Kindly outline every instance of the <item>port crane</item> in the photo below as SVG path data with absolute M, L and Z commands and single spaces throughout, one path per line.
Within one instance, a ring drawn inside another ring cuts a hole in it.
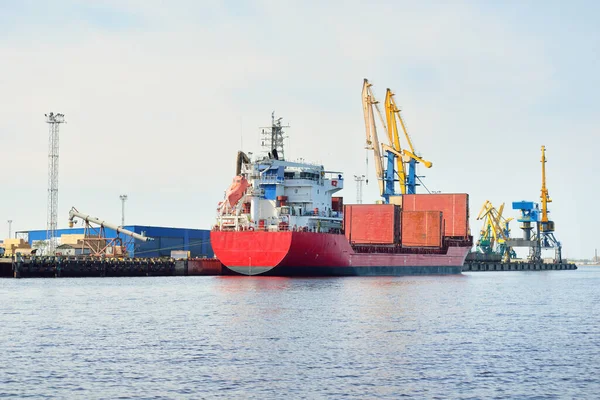
M 362 92 L 362 101 L 365 125 L 366 133 L 366 149 L 374 151 L 374 159 L 375 169 L 378 181 L 380 195 L 389 202 L 389 195 L 393 194 L 393 181 L 390 183 L 384 179 L 384 172 L 381 152 L 374 115 L 376 110 L 382 125 L 387 132 L 387 128 L 377 101 L 371 89 L 372 86 L 365 77 Z M 384 189 L 384 180 L 386 184 Z
M 537 233 L 535 239 L 537 239 L 538 244 L 537 249 L 537 254 L 533 254 L 539 261 L 541 248 L 555 248 L 555 262 L 562 262 L 562 257 L 561 253 L 562 247 L 561 243 L 554 237 L 555 226 L 554 221 L 551 221 L 548 217 L 549 212 L 548 207 L 548 203 L 552 202 L 546 184 L 546 170 L 545 166 L 547 161 L 545 154 L 545 146 L 541 146 L 542 181 L 541 192 L 540 196 L 541 202 L 541 215 L 537 225 Z
M 115 224 L 102 220 L 80 212 L 73 206 L 69 213 L 69 227 L 72 228 L 75 223 L 76 218 L 81 219 L 85 225 L 84 230 L 84 238 L 81 245 L 82 253 L 86 248 L 92 256 L 105 257 L 116 257 L 125 255 L 126 251 L 126 245 L 124 245 L 122 239 L 118 236 L 115 238 L 107 238 L 105 232 L 105 227 L 114 230 L 118 235 L 122 233 L 127 236 L 144 242 L 154 240 L 153 238 L 133 232 Z M 100 227 L 95 230 L 91 227 L 90 223 L 96 224 Z
M 528 258 L 530 262 L 541 262 L 541 250 L 544 248 L 555 248 L 555 257 L 554 262 L 558 263 L 562 263 L 562 244 L 554 237 L 555 225 L 548 217 L 549 212 L 548 207 L 548 203 L 552 202 L 546 184 L 546 172 L 545 165 L 547 161 L 545 154 L 545 146 L 541 146 L 542 180 L 541 192 L 540 196 L 542 209 L 539 209 L 539 204 L 531 201 L 527 201 L 513 202 L 513 209 L 520 210 L 521 215 L 517 220 L 522 223 L 520 227 L 523 231 L 523 239 L 511 240 L 512 246 L 529 247 L 529 256 Z M 534 226 L 531 224 L 535 224 L 535 232 L 532 233 Z
M 385 105 L 388 137 L 394 151 L 388 151 L 388 170 L 390 167 L 390 153 L 397 157 L 397 170 L 398 178 L 401 194 L 415 194 L 417 185 L 416 180 L 416 164 L 421 163 L 427 168 L 431 168 L 432 163 L 417 156 L 411 139 L 406 128 L 406 125 L 402 117 L 400 108 L 397 105 L 394 98 L 394 94 L 389 87 L 386 91 Z M 407 144 L 410 150 L 401 148 L 398 126 L 399 122 Z M 408 164 L 408 174 L 407 174 L 405 165 Z
M 390 203 L 390 196 L 416 193 L 417 180 L 416 165 L 421 162 L 425 167 L 430 168 L 432 163 L 416 155 L 412 141 L 407 130 L 399 108 L 395 103 L 394 94 L 388 87 L 386 91 L 385 104 L 385 119 L 372 90 L 372 84 L 364 78 L 362 94 L 363 109 L 366 133 L 366 149 L 373 151 L 375 167 L 380 193 L 386 203 Z M 382 125 L 387 134 L 389 144 L 380 144 L 375 119 L 376 113 Z M 402 128 L 402 132 L 408 144 L 408 149 L 403 149 L 400 142 L 400 133 L 398 125 Z M 399 184 L 399 193 L 395 189 L 396 180 Z M 384 157 L 381 152 L 385 152 L 386 164 L 384 169 Z M 408 163 L 408 172 L 406 165 Z
M 509 222 L 514 218 L 507 218 L 503 217 L 504 203 L 501 204 L 499 208 L 494 207 L 490 201 L 486 200 L 477 217 L 477 220 L 483 220 L 484 224 L 480 232 L 480 238 L 477 243 L 477 248 L 479 252 L 486 254 L 497 254 L 501 256 L 504 262 L 509 262 L 511 258 L 516 258 L 516 252 L 507 244 L 510 236 Z

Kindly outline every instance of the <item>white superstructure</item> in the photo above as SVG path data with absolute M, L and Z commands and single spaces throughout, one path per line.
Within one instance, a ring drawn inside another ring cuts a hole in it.
M 268 231 L 295 230 L 303 230 L 319 232 L 340 232 L 342 225 L 343 217 L 340 206 L 336 210 L 332 209 L 332 196 L 343 188 L 344 184 L 343 174 L 339 172 L 326 171 L 323 166 L 302 162 L 293 162 L 279 159 L 278 154 L 282 152 L 281 141 L 278 141 L 279 151 L 269 151 L 267 156 L 251 159 L 243 153 L 238 153 L 238 177 L 247 180 L 247 185 L 240 186 L 238 195 L 233 197 L 234 204 L 230 204 L 227 196 L 219 208 L 216 228 L 222 230 L 264 230 Z M 270 136 L 277 140 L 283 137 L 280 121 L 273 119 Z M 239 189 L 229 189 L 234 193 Z

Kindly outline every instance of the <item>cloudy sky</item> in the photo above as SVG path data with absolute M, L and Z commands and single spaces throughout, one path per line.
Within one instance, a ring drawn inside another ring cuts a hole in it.
M 355 202 L 354 174 L 370 174 L 370 184 L 363 189 L 365 202 L 378 199 L 372 160 L 366 170 L 361 96 L 362 78 L 369 78 L 382 101 L 387 87 L 393 88 L 418 152 L 434 164 L 423 179 L 430 190 L 470 193 L 471 229 L 477 235 L 481 224 L 474 219 L 485 199 L 497 204 L 525 199 L 539 201 L 541 180 L 540 145 L 547 146 L 547 168 L 552 214 L 566 257 L 590 257 L 599 245 L 596 204 L 600 196 L 596 164 L 600 138 L 597 120 L 600 95 L 600 3 L 592 1 L 415 2 L 393 1 L 248 1 L 58 0 L 54 1 L 0 0 L 0 165 L 2 173 L 0 204 L 1 237 L 8 234 L 7 219 L 13 219 L 13 231 L 46 228 L 48 128 L 43 114 L 51 111 L 64 113 L 67 121 L 60 131 L 59 227 L 66 227 L 69 207 L 116 222 L 120 222 L 120 194 L 127 193 L 126 220 L 128 224 L 207 228 L 213 224 L 216 206 L 233 177 L 235 154 L 242 144 L 246 151 L 259 151 L 259 127 L 269 124 L 272 110 L 291 125 L 286 155 L 291 159 L 302 157 L 346 173 L 345 202 Z M 521 235 L 515 222 L 512 234 Z

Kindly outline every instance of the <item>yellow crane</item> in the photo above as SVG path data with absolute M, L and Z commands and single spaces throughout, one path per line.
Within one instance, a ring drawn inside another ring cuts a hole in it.
M 507 245 L 507 241 L 510 237 L 509 222 L 514 218 L 505 218 L 502 216 L 504 208 L 504 202 L 496 209 L 489 200 L 486 200 L 477 217 L 477 220 L 485 220 L 477 244 L 478 249 L 484 253 L 493 253 L 502 255 L 503 259 L 508 262 L 510 257 L 514 258 L 517 254 Z
M 399 108 L 395 103 L 394 94 L 389 88 L 386 92 L 385 103 L 385 120 L 373 93 L 372 86 L 367 79 L 364 79 L 362 94 L 362 99 L 366 133 L 366 148 L 374 151 L 375 167 L 381 196 L 389 203 L 389 196 L 396 195 L 394 182 L 398 179 L 401 194 L 416 193 L 416 164 L 421 163 L 428 168 L 432 167 L 432 163 L 416 155 L 412 141 L 407 130 Z M 388 136 L 389 144 L 382 143 L 380 147 L 375 120 L 375 114 L 377 114 L 382 125 Z M 403 149 L 401 145 L 400 136 L 398 125 L 400 125 L 409 149 Z M 387 166 L 385 169 L 382 151 L 387 154 Z M 408 164 L 408 173 L 405 165 Z
M 397 160 L 397 171 L 401 194 L 411 193 L 415 193 L 416 179 L 416 163 L 421 163 L 427 168 L 431 168 L 432 163 L 416 155 L 414 147 L 401 114 L 401 110 L 397 105 L 394 98 L 394 94 L 389 87 L 386 91 L 385 105 L 388 136 L 390 143 L 398 156 Z M 400 142 L 400 136 L 398 126 L 398 121 L 408 145 L 408 149 L 402 149 Z M 405 164 L 409 163 L 408 175 Z
M 371 88 L 371 85 L 365 77 L 362 92 L 362 101 L 365 125 L 366 133 L 366 149 L 374 151 L 374 159 L 375 167 L 380 193 L 380 195 L 384 195 L 383 165 L 381 155 L 380 147 L 374 115 L 374 109 L 375 109 L 384 128 L 387 129 L 380 109 Z
M 541 195 L 540 195 L 542 206 L 542 213 L 540 223 L 540 230 L 543 232 L 554 232 L 554 222 L 548 219 L 548 203 L 553 202 L 549 196 L 548 190 L 546 186 L 546 175 L 545 166 L 546 162 L 545 151 L 545 146 L 541 146 L 541 150 L 542 154 L 541 158 L 542 168 L 542 180 Z

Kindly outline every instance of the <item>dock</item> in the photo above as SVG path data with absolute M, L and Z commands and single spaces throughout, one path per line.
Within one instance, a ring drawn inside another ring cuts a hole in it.
M 148 276 L 192 276 L 223 275 L 224 269 L 219 260 L 206 258 L 183 260 L 176 260 L 168 258 L 108 258 L 102 259 L 91 257 L 18 257 L 14 259 L 6 258 L 0 259 L 0 277 L 28 278 L 91 277 L 125 277 Z
M 501 271 L 531 271 L 554 270 L 576 270 L 577 266 L 573 263 L 563 262 L 565 263 L 539 263 L 517 262 L 510 263 L 496 262 L 468 262 L 464 264 L 462 271 L 465 272 Z
M 83 258 L 67 257 L 33 257 L 14 260 L 7 258 L 0 258 L 0 277 L 29 278 L 91 277 L 125 277 L 148 276 L 212 276 L 233 274 L 216 258 L 205 258 L 181 260 L 153 258 L 111 259 Z M 508 263 L 496 262 L 469 261 L 462 267 L 462 272 L 510 271 L 576 270 L 577 266 L 573 263 L 566 262 L 560 263 L 539 263 L 517 262 Z

